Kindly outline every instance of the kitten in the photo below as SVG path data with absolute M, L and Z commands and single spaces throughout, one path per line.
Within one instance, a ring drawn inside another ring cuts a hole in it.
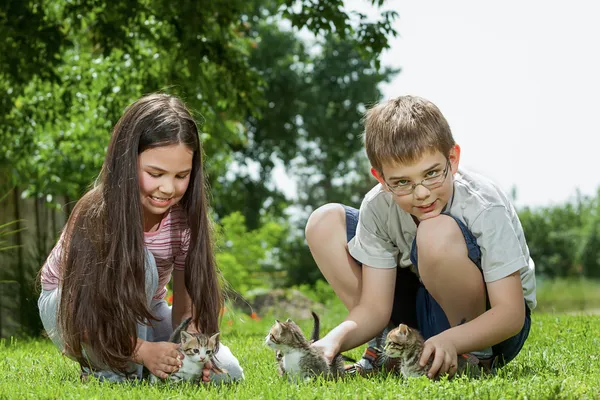
M 419 361 L 423 352 L 425 340 L 418 330 L 411 328 L 404 324 L 400 324 L 399 326 L 388 333 L 385 348 L 385 355 L 390 358 L 399 360 L 397 369 L 406 377 L 418 377 L 427 374 L 433 362 L 432 356 L 424 367 L 420 366 Z M 474 377 L 481 375 L 481 371 L 477 357 L 470 355 L 458 355 L 457 360 L 457 374 L 469 374 Z
M 189 381 L 198 383 L 202 382 L 202 375 L 204 366 L 207 361 L 211 361 L 212 365 L 212 371 L 219 373 L 226 373 L 226 371 L 220 369 L 215 366 L 214 357 L 219 332 L 211 336 L 201 333 L 190 333 L 185 330 L 189 324 L 192 318 L 188 318 L 181 323 L 174 331 L 169 338 L 169 342 L 175 343 L 179 342 L 181 346 L 179 350 L 185 356 L 182 361 L 182 365 L 177 372 L 171 374 L 168 378 L 172 381 Z M 159 379 L 152 374 L 151 381 L 154 382 Z
M 336 379 L 342 376 L 344 372 L 343 357 L 339 354 L 334 357 L 333 362 L 329 364 L 323 354 L 321 349 L 310 346 L 314 341 L 318 340 L 319 332 L 319 318 L 313 311 L 314 326 L 310 341 L 306 339 L 301 330 L 292 320 L 288 319 L 284 323 L 277 320 L 264 340 L 266 345 L 276 350 L 276 358 L 278 362 L 279 375 L 286 375 L 292 380 L 297 378 L 307 380 L 321 375 L 329 379 Z

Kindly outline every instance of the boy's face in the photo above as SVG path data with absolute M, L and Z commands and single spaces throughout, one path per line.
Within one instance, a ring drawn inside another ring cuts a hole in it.
M 438 216 L 451 198 L 453 191 L 453 175 L 457 172 L 460 155 L 460 147 L 456 144 L 451 150 L 448 159 L 438 151 L 424 154 L 418 161 L 412 164 L 384 164 L 382 176 L 372 169 L 373 174 L 383 186 L 386 191 L 390 191 L 395 202 L 399 205 L 401 209 L 413 215 L 420 221 Z M 392 191 L 389 187 L 403 187 L 403 191 L 410 190 L 415 183 L 412 193 L 402 194 L 395 194 L 399 189 Z M 419 184 L 425 179 L 425 185 Z

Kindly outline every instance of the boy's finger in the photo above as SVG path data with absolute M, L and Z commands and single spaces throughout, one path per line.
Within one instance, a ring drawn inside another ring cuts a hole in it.
M 436 376 L 442 365 L 444 360 L 444 356 L 442 352 L 436 352 L 432 365 L 428 372 L 427 376 L 430 378 L 434 378 Z
M 424 367 L 427 363 L 432 354 L 433 350 L 434 350 L 433 347 L 426 345 L 424 349 L 421 357 L 419 363 L 421 367 Z

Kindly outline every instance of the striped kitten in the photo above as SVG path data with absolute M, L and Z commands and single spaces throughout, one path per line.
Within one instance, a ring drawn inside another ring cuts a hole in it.
M 290 380 L 299 379 L 308 380 L 321 375 L 329 379 L 335 379 L 341 377 L 344 372 L 343 357 L 339 354 L 335 357 L 330 365 L 323 354 L 321 349 L 310 346 L 314 341 L 318 340 L 319 332 L 319 318 L 314 312 L 312 313 L 315 323 L 312 336 L 310 341 L 306 339 L 298 325 L 289 319 L 283 323 L 277 320 L 271 328 L 269 333 L 265 339 L 265 344 L 276 351 L 276 358 L 278 362 L 279 375 L 287 375 Z
M 216 348 L 217 340 L 219 332 L 211 336 L 201 333 L 190 333 L 185 330 L 189 324 L 192 318 L 188 318 L 181 323 L 174 331 L 170 337 L 169 342 L 175 343 L 179 342 L 181 346 L 179 350 L 184 356 L 181 368 L 176 372 L 171 374 L 168 379 L 172 381 L 189 381 L 197 383 L 201 383 L 204 366 L 207 361 L 212 361 L 212 371 L 219 373 L 225 373 L 227 372 L 216 367 L 213 359 Z M 159 378 L 153 375 L 150 378 L 152 382 L 156 382 Z
M 423 352 L 425 340 L 418 330 L 411 328 L 404 324 L 400 324 L 399 326 L 388 333 L 385 348 L 385 355 L 392 359 L 399 359 L 399 370 L 404 377 L 419 377 L 427 374 L 432 364 L 433 358 L 432 356 L 424 367 L 420 366 L 419 361 Z M 481 369 L 479 365 L 479 360 L 474 355 L 458 355 L 457 360 L 458 364 L 457 369 L 457 374 L 468 374 L 474 377 L 481 375 Z

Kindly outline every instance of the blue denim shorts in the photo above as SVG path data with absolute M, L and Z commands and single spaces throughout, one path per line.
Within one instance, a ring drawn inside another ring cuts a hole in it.
M 436 335 L 450 328 L 450 324 L 442 308 L 430 294 L 414 273 L 408 268 L 397 268 L 397 273 L 392 318 L 392 323 L 396 325 L 403 323 L 413 327 L 417 327 L 426 339 Z M 514 358 L 520 351 L 529 334 L 531 323 L 530 309 L 525 302 L 525 320 L 522 330 L 514 336 L 492 347 L 494 358 L 493 367 L 500 367 Z M 483 274 L 481 266 L 481 251 L 474 236 L 461 221 L 447 214 L 456 220 L 464 236 L 468 251 L 468 255 L 475 265 Z M 358 222 L 359 210 L 344 205 L 346 216 L 346 228 L 348 243 L 355 235 Z M 412 245 L 410 259 L 418 271 L 418 251 L 415 237 Z M 489 301 L 486 308 L 490 308 Z

